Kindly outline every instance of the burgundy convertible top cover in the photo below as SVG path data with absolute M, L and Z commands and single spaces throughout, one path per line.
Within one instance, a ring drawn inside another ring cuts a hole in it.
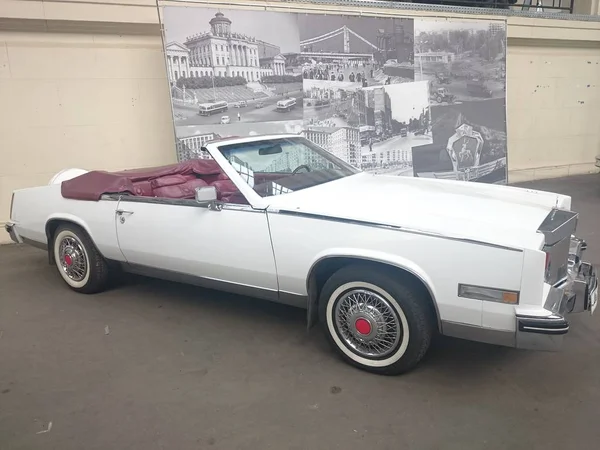
M 221 175 L 222 171 L 214 160 L 189 160 L 181 163 L 157 167 L 127 170 L 118 172 L 92 171 L 61 183 L 61 193 L 64 198 L 82 200 L 98 201 L 103 194 L 120 193 L 127 193 L 135 195 L 134 183 L 153 180 L 162 177 L 177 175 L 196 175 L 200 177 Z

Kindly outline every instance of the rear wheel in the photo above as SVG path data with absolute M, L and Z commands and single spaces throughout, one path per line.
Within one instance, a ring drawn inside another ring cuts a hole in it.
M 320 320 L 333 347 L 344 360 L 357 367 L 370 372 L 387 375 L 396 375 L 409 371 L 422 359 L 429 347 L 434 330 L 434 321 L 428 299 L 419 297 L 416 290 L 399 282 L 396 278 L 363 265 L 353 265 L 341 269 L 328 280 L 322 290 L 319 302 Z
M 53 238 L 53 250 L 55 263 L 60 275 L 70 288 L 77 292 L 89 294 L 103 291 L 108 283 L 109 269 L 106 261 L 99 252 L 88 234 L 79 226 L 72 224 L 63 224 L 58 227 Z

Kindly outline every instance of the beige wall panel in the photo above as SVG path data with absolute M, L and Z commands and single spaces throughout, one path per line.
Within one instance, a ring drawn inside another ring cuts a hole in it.
M 0 131 L 3 133 L 16 127 L 26 126 L 30 129 L 37 126 L 60 125 L 60 108 L 56 82 L 49 80 L 40 80 L 2 79 L 0 83 L 0 96 L 3 106 L 0 110 Z
M 13 177 L 22 174 L 27 176 L 52 171 L 57 172 L 56 167 L 64 164 L 63 158 L 66 153 L 64 146 L 64 128 L 53 126 L 23 126 L 3 129 L 0 133 L 0 148 L 2 148 L 2 163 L 0 167 L 0 177 Z M 6 219 L 6 211 L 2 210 L 2 219 Z
M 0 96 L 2 103 L 0 110 L 0 224 L 8 220 L 11 192 L 16 189 L 47 183 L 55 173 L 67 167 L 110 170 L 164 164 L 175 162 L 174 137 L 169 96 L 160 36 L 138 36 L 68 33 L 0 32 Z M 6 242 L 6 234 L 1 232 L 0 242 Z
M 108 2 L 81 1 L 83 2 L 73 1 L 64 2 L 56 1 L 46 1 L 44 4 L 44 18 L 48 20 L 94 21 L 100 21 L 111 22 L 115 20 L 115 16 L 118 16 L 121 22 L 134 23 L 158 23 L 158 10 L 155 3 L 147 5 L 138 5 L 127 2 Z
M 42 1 L 5 0 L 0 0 L 0 18 L 15 18 L 38 19 L 44 19 L 44 7 Z
M 139 95 L 137 106 L 137 120 L 143 123 L 161 123 L 168 122 L 172 127 L 172 115 L 170 98 L 165 87 L 167 83 L 166 79 L 142 79 L 138 81 Z M 165 95 L 156 95 L 161 92 L 165 92 Z
M 594 171 L 594 158 L 600 151 L 598 120 L 600 113 L 600 46 L 584 42 L 539 41 L 515 39 L 509 40 L 507 70 L 507 113 L 509 144 L 509 182 Z
M 80 42 L 76 42 L 77 35 L 66 34 L 63 41 L 37 42 L 19 42 L 12 39 L 6 42 L 12 79 L 56 79 L 64 78 L 69 79 L 86 78 L 94 73 L 94 64 L 95 56 L 93 51 L 89 51 L 89 47 L 92 43 L 92 36 L 84 36 Z M 14 33 L 23 36 L 30 33 Z
M 166 70 L 160 46 L 153 49 L 136 47 L 124 48 L 120 48 L 115 46 L 96 49 L 95 53 L 96 59 L 94 67 L 97 68 L 96 77 L 101 78 L 131 78 L 135 79 L 158 78 L 162 79 L 166 81 Z M 166 84 L 163 91 L 168 92 Z
M 5 42 L 0 41 L 0 79 L 6 78 L 10 78 L 11 74 L 10 73 L 10 69 L 8 55 L 8 50 Z

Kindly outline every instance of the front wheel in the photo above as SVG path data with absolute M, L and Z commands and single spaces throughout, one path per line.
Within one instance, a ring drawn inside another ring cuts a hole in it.
M 107 263 L 100 253 L 87 233 L 80 227 L 73 224 L 63 224 L 58 227 L 53 238 L 53 252 L 54 260 L 60 275 L 70 288 L 77 292 L 89 294 L 96 293 L 104 290 L 108 282 L 109 268 Z
M 420 297 L 416 290 L 405 285 L 383 272 L 374 270 L 368 266 L 354 265 L 340 269 L 325 283 L 320 296 L 319 304 L 320 320 L 333 347 L 344 360 L 361 369 L 382 375 L 396 375 L 409 371 L 422 359 L 429 347 L 434 331 L 434 323 L 428 299 Z

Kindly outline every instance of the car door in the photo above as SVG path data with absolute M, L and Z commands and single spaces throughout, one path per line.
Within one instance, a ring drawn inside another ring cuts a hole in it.
M 193 200 L 178 200 L 123 196 L 119 202 L 115 218 L 119 246 L 132 271 L 159 277 L 198 284 L 213 288 L 270 299 L 277 299 L 277 277 L 266 214 L 265 210 L 253 209 L 250 205 L 223 204 L 219 211 L 200 205 Z

